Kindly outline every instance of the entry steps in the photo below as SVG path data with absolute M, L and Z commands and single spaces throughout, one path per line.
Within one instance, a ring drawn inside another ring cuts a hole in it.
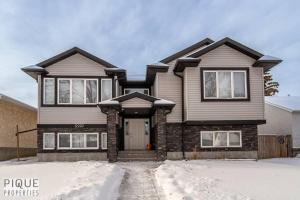
M 140 150 L 126 150 L 124 151 L 119 151 L 118 154 L 118 158 L 117 156 L 118 161 L 122 161 L 126 162 L 131 161 L 155 161 L 157 160 L 156 151 Z

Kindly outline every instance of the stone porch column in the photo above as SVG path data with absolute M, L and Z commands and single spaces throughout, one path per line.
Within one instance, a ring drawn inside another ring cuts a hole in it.
M 107 144 L 108 152 L 107 150 L 108 156 L 109 163 L 110 162 L 116 162 L 117 160 L 118 149 L 117 148 L 117 134 L 118 136 L 117 129 L 117 111 L 115 108 L 111 107 L 107 109 Z
M 159 161 L 163 161 L 167 159 L 166 133 L 166 119 L 167 111 L 162 107 L 158 107 L 156 110 L 156 119 L 157 121 L 156 126 L 156 130 L 157 148 L 157 160 Z

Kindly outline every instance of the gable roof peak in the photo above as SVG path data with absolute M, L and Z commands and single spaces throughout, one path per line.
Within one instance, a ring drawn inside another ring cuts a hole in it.
M 263 56 L 263 54 L 252 49 L 232 39 L 228 37 L 226 37 L 222 39 L 209 45 L 204 48 L 197 51 L 190 55 L 188 56 L 191 57 L 198 57 L 211 51 L 223 45 L 226 45 L 244 54 L 257 60 Z
M 110 68 L 117 68 L 117 67 L 110 63 L 100 58 L 95 56 L 88 52 L 76 46 L 72 48 L 54 56 L 37 64 L 36 65 L 44 68 L 48 66 L 58 62 L 65 59 L 78 53 L 79 54 L 92 60 L 95 62 L 105 66 L 105 67 Z
M 214 42 L 213 40 L 209 38 L 206 38 L 188 47 L 173 54 L 161 60 L 160 62 L 164 63 L 168 63 L 171 62 L 171 61 L 183 56 L 189 53 L 190 52 L 195 50 L 205 45 L 208 45 Z

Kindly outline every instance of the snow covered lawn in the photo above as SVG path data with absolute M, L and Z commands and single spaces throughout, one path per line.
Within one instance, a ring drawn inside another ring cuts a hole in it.
M 194 199 L 217 200 L 244 200 L 248 199 L 263 200 L 267 199 L 278 200 L 291 200 L 300 199 L 300 158 L 288 158 L 284 159 L 274 159 L 255 161 L 206 160 L 188 161 L 167 161 L 156 170 L 156 176 L 158 183 L 163 189 L 168 199 L 176 200 L 183 199 L 191 200 Z
M 38 162 L 31 158 L 30 160 L 21 162 L 11 161 L 0 162 L 0 180 L 1 184 L 0 191 L 0 199 L 5 199 L 3 196 L 3 178 L 39 178 L 39 199 L 47 200 L 48 199 L 89 199 L 89 200 L 100 199 L 112 200 L 118 198 L 118 191 L 124 174 L 124 170 L 114 164 L 110 164 L 107 162 L 90 161 L 70 162 Z

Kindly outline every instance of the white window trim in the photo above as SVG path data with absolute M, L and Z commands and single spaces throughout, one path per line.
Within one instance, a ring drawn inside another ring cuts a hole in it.
M 48 105 L 54 105 L 55 104 L 55 79 L 53 78 L 43 78 L 43 104 Z M 54 81 L 54 102 L 52 103 L 46 103 L 45 101 L 46 97 L 45 99 L 45 92 L 46 94 L 45 90 L 45 86 L 46 84 L 45 83 L 47 79 L 52 80 Z
M 107 135 L 107 133 L 106 132 L 102 132 L 101 135 L 101 149 L 103 150 L 107 150 L 107 144 L 106 142 L 106 147 L 104 147 L 103 139 L 103 135 L 106 135 L 106 140 L 108 140 Z
M 45 135 L 54 135 L 54 141 L 55 139 L 55 133 L 51 132 L 52 133 L 43 133 L 43 149 L 46 150 L 51 150 L 55 149 L 55 140 L 54 143 L 54 147 L 50 148 L 46 148 L 45 145 Z
M 225 131 L 220 130 L 216 131 L 200 131 L 200 140 L 201 148 L 241 148 L 242 146 L 242 131 L 240 130 L 233 130 Z M 217 132 L 226 132 L 227 136 L 227 146 L 215 146 L 215 133 Z M 231 132 L 239 132 L 240 136 L 240 145 L 229 145 L 229 133 L 233 133 Z M 203 146 L 202 141 L 202 134 L 204 133 L 212 133 L 213 135 L 213 145 L 211 146 Z
M 204 99 L 247 99 L 248 97 L 248 93 L 247 88 L 248 90 L 247 81 L 247 71 L 245 70 L 203 70 L 203 79 L 204 79 L 202 83 L 203 84 L 203 88 L 204 92 L 203 91 Z M 227 98 L 220 98 L 219 95 L 219 78 L 218 76 L 219 72 L 231 72 L 231 97 Z M 234 94 L 234 75 L 233 77 L 234 72 L 240 72 L 244 73 L 245 80 L 244 78 L 245 84 L 245 97 L 235 97 Z M 207 72 L 212 72 L 216 73 L 216 97 L 208 97 L 206 96 L 205 87 L 205 73 Z
M 70 145 L 71 146 L 72 146 L 71 135 L 70 133 L 57 133 L 57 149 L 70 149 L 70 147 L 60 147 L 59 138 L 60 135 L 69 135 Z
M 103 96 L 103 90 L 102 89 L 103 85 L 103 81 L 105 80 L 109 80 L 111 83 L 110 82 L 111 90 L 112 91 L 112 83 L 112 79 L 108 78 L 102 78 L 101 81 L 101 101 L 104 101 L 102 100 Z M 112 92 L 111 92 L 110 98 L 109 99 L 113 98 L 112 97 Z
M 94 105 L 98 103 L 99 90 L 98 87 L 99 89 L 98 83 L 98 79 L 84 79 L 84 104 L 90 105 Z M 96 102 L 94 103 L 87 103 L 86 100 L 86 81 L 88 81 L 89 80 L 96 80 L 97 84 L 97 86 L 96 91 L 97 89 Z
M 118 97 L 119 95 L 119 82 L 116 78 L 115 83 L 115 96 Z
M 98 79 L 92 78 L 62 78 L 58 78 L 57 81 L 57 104 L 62 105 L 96 105 L 98 103 L 99 89 L 98 90 L 99 86 Z M 84 95 L 83 93 L 84 99 L 84 103 L 82 104 L 78 104 L 72 103 L 73 99 L 72 98 L 72 90 L 73 80 L 83 80 L 84 82 Z M 70 102 L 68 103 L 61 103 L 59 100 L 59 85 L 60 80 L 69 80 L 70 82 L 70 89 L 69 87 L 70 93 Z M 96 88 L 97 93 L 96 98 L 96 102 L 94 103 L 87 103 L 86 100 L 86 81 L 88 81 L 89 80 L 95 80 L 97 83 L 97 90 Z
M 149 89 L 147 88 L 124 88 L 124 93 L 125 94 L 127 93 L 125 91 L 128 90 L 135 90 L 136 89 L 147 90 L 148 94 L 146 95 L 149 95 Z M 143 92 L 143 94 L 144 94 L 144 93 Z
M 86 133 L 58 133 L 57 136 L 57 149 L 62 150 L 67 150 L 65 149 L 72 150 L 82 150 L 95 149 L 99 149 L 99 133 L 95 132 L 88 132 Z M 84 136 L 84 147 L 82 148 L 74 147 L 73 149 L 72 144 L 72 136 L 78 134 L 83 134 Z M 60 147 L 59 144 L 59 135 L 69 135 L 70 139 L 70 147 Z M 87 147 L 87 135 L 94 135 L 92 134 L 97 135 L 97 146 L 95 147 Z

